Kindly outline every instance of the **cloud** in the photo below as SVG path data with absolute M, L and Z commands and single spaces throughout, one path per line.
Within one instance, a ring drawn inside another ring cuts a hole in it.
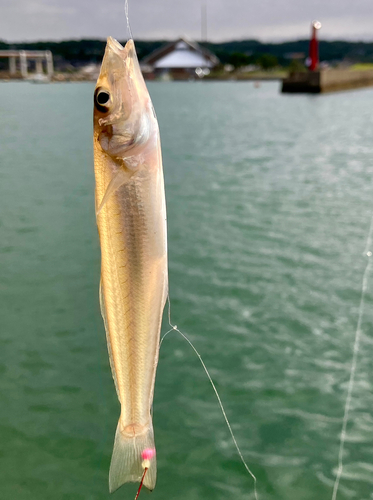
M 310 22 L 316 18 L 324 24 L 320 34 L 322 38 L 357 39 L 373 39 L 372 29 L 373 19 L 371 0 L 293 0 L 283 2 L 276 0 L 129 0 L 130 21 L 135 38 L 150 39 L 159 38 L 168 39 L 183 35 L 198 39 L 200 35 L 201 5 L 206 3 L 208 16 L 208 37 L 212 40 L 255 38 L 263 40 L 284 40 L 309 37 Z M 124 0 L 0 0 L 0 31 L 2 38 L 11 41 L 47 39 L 88 38 L 106 38 L 109 34 L 121 39 L 126 38 L 126 21 L 124 13 Z
M 353 40 L 362 40 L 371 41 L 373 37 L 372 34 L 373 16 L 366 18 L 322 18 L 322 28 L 319 34 L 320 38 L 326 40 L 334 40 L 338 39 Z M 252 32 L 253 38 L 258 38 L 264 41 L 279 41 L 295 39 L 304 39 L 309 37 L 310 33 L 310 21 L 283 24 L 263 25 L 257 28 L 252 28 Z
M 10 19 L 14 19 L 16 16 L 23 17 L 30 15 L 34 16 L 35 15 L 43 17 L 53 15 L 69 15 L 73 14 L 77 11 L 73 6 L 67 7 L 61 4 L 58 0 L 53 1 L 43 0 L 12 0 L 12 2 L 8 2 L 4 5 L 0 5 L 2 15 L 7 15 Z

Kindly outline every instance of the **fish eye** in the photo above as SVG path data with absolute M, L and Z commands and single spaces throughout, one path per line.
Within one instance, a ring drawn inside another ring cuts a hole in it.
M 105 113 L 109 110 L 109 106 L 111 98 L 110 93 L 106 90 L 101 88 L 97 88 L 95 92 L 95 105 L 97 110 L 103 113 Z

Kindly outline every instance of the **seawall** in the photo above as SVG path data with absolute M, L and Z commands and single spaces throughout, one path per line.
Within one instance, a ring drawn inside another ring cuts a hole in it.
M 360 71 L 331 69 L 311 72 L 291 72 L 288 77 L 283 80 L 282 88 L 282 92 L 289 93 L 318 93 L 329 92 L 373 86 L 373 70 L 364 70 Z

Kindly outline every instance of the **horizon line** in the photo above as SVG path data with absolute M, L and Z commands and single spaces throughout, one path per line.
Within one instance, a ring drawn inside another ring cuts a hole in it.
M 157 38 L 146 38 L 134 37 L 134 42 L 171 42 L 176 40 L 179 38 L 185 38 L 200 43 L 204 43 L 219 44 L 237 42 L 252 41 L 268 45 L 276 45 L 296 42 L 309 41 L 309 37 L 271 40 L 263 40 L 259 38 L 235 38 L 220 40 L 200 40 L 197 38 L 189 37 L 185 35 L 181 35 L 177 37 Z M 107 38 L 73 37 L 74 38 L 52 39 L 48 38 L 42 39 L 11 41 L 0 39 L 0 43 L 10 44 L 55 43 L 89 41 L 99 41 L 106 42 Z M 359 43 L 369 44 L 373 43 L 373 38 L 370 40 L 366 40 L 358 38 L 354 39 L 349 38 L 323 38 L 319 37 L 319 42 L 336 42 Z M 118 40 L 123 40 L 126 38 L 118 38 Z

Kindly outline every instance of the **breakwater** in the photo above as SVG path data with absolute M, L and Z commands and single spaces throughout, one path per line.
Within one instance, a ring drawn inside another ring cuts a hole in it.
M 373 70 L 364 70 L 360 71 L 352 70 L 329 69 L 311 72 L 291 72 L 288 77 L 283 80 L 282 88 L 282 92 L 289 93 L 318 93 L 352 89 L 364 87 L 373 86 Z

